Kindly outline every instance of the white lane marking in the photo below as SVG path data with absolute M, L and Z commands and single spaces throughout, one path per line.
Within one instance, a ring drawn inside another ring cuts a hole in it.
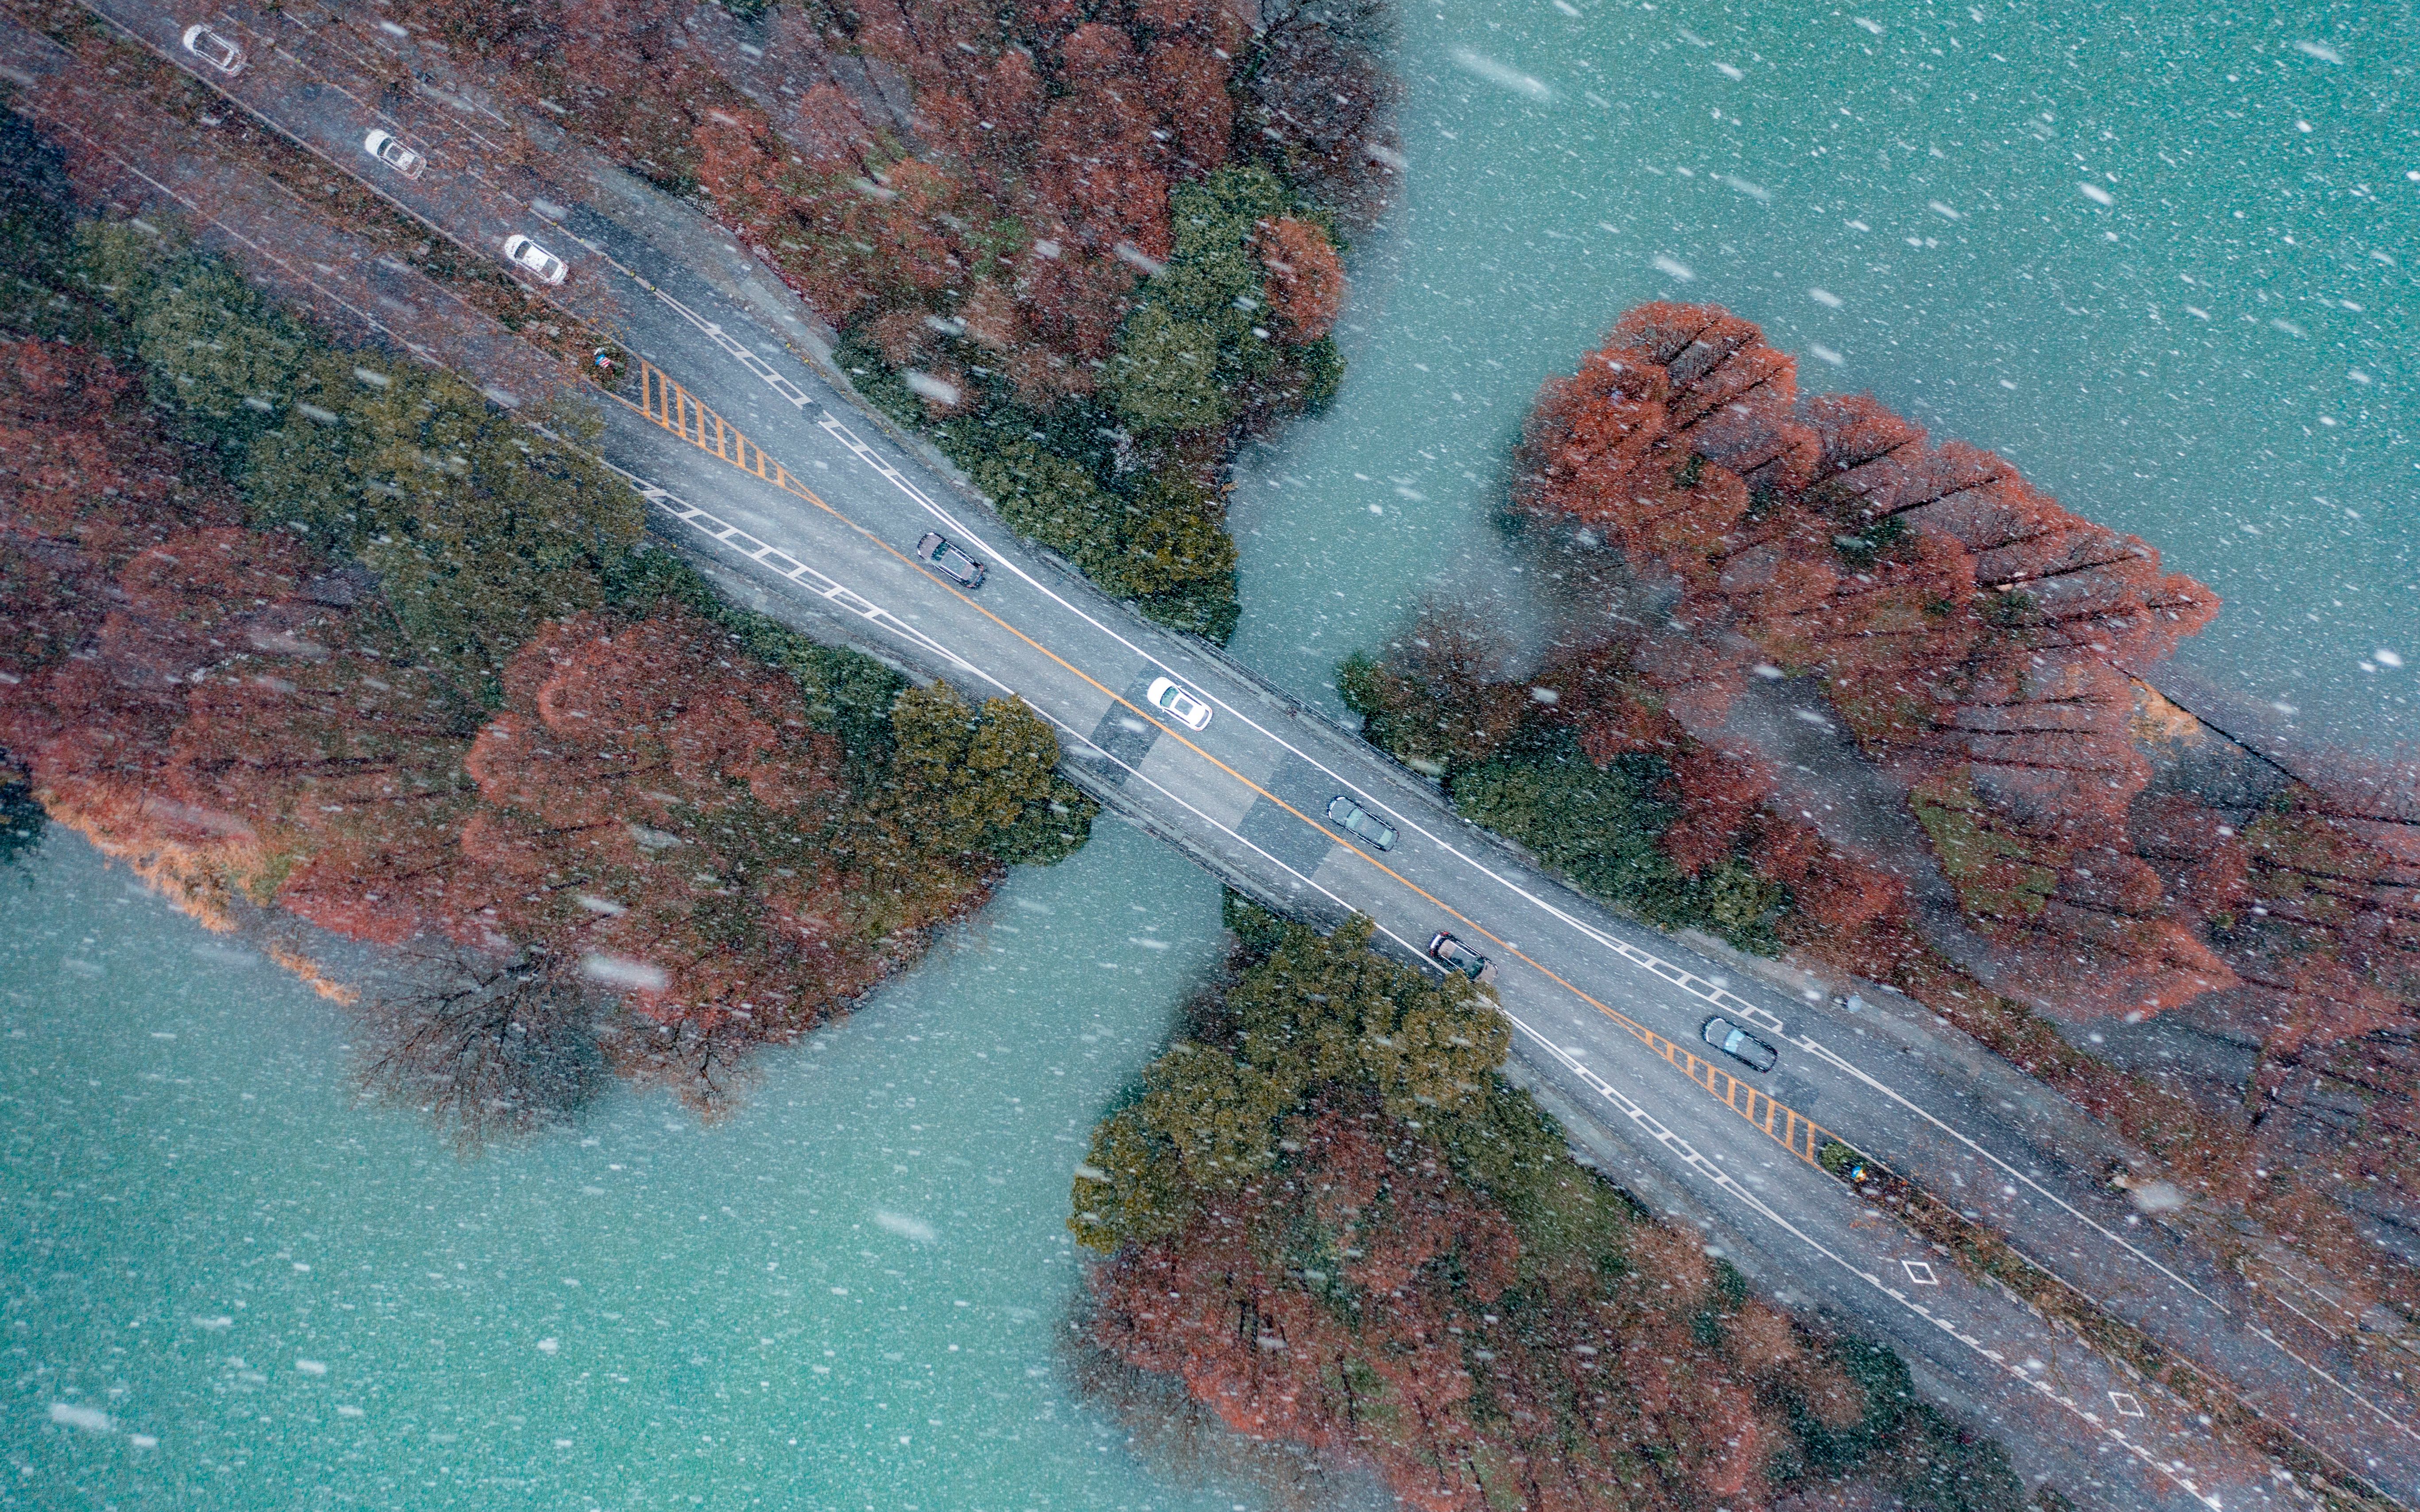
M 1999 1367 L 2003 1375 L 2086 1422 L 2138 1459 L 2213 1509 L 2222 1507 L 2218 1497 L 2202 1492 L 2194 1479 L 2181 1472 L 2182 1461 L 2165 1462 L 2071 1398 L 2018 1369 L 1974 1336 L 1826 1245 L 1766 1205 L 1730 1175 L 1727 1170 L 1648 1114 L 1644 1108 L 1560 1050 L 1554 1042 L 1507 1009 L 1505 1014 L 1522 1034 L 1612 1104 L 1625 1118 L 1741 1204 L 1794 1238 L 1818 1254 Z
M 598 455 L 597 461 L 624 479 L 654 507 L 709 540 L 729 548 L 845 612 L 868 622 L 970 673 L 980 671 L 946 646 L 881 607 L 788 553 L 644 480 L 637 475 Z
M 2371 1412 L 2379 1420 L 2407 1437 L 2420 1442 L 2420 1432 L 2357 1389 L 2287 1345 L 2255 1319 L 2242 1319 L 2221 1303 L 2114 1230 L 2108 1228 L 2026 1173 L 1812 1038 L 1800 1035 L 1792 1042 L 1911 1112 L 2023 1184 L 2125 1253 L 2225 1317 L 2233 1319 L 2309 1373 Z M 2023 1258 L 2097 1308 L 2105 1306 L 2098 1298 L 2060 1274 L 2055 1267 L 2034 1257 L 2003 1234 Z M 2304 1436 L 2291 1421 L 2281 1421 L 2281 1426 L 2301 1440 Z

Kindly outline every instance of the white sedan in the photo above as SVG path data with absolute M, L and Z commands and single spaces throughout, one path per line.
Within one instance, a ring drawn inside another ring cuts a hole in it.
M 246 57 L 240 46 L 206 24 L 196 23 L 185 29 L 181 37 L 182 45 L 187 52 L 225 75 L 234 76 L 245 66 Z
M 567 264 L 525 235 L 516 234 L 504 242 L 504 255 L 509 262 L 549 285 L 561 285 L 567 275 Z
M 395 170 L 406 178 L 417 178 L 425 165 L 425 158 L 384 130 L 373 130 L 365 137 L 363 144 L 365 151 Z
M 1209 705 L 1188 690 L 1167 677 L 1158 677 L 1148 686 L 1146 702 L 1196 732 L 1202 730 L 1210 721 L 1213 711 Z

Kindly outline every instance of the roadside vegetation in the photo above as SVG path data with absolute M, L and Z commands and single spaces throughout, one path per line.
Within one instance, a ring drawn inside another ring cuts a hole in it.
M 1059 748 L 1047 722 L 1014 700 L 975 705 L 724 604 L 686 564 L 643 539 L 642 501 L 585 455 L 576 415 L 515 418 L 452 376 L 331 341 L 165 225 L 73 221 L 48 152 L 12 116 L 0 224 L 0 745 L 43 807 L 218 927 L 263 907 L 425 958 L 431 968 L 389 1002 L 363 1005 L 369 1084 L 475 1136 L 565 1117 L 599 1084 L 593 1067 L 667 1085 L 709 1108 L 726 1100 L 751 1047 L 796 1038 L 915 958 L 937 927 L 978 906 L 1009 863 L 1055 861 L 1083 842 L 1094 806 L 1053 774 Z
M 1095 1340 L 1134 1365 L 1174 1375 L 1236 1430 L 1368 1459 L 1404 1504 L 1432 1508 L 1700 1508 L 1838 1491 L 1933 1509 L 2018 1509 L 2028 1503 L 2001 1449 L 1915 1398 L 1904 1365 L 1886 1348 L 1817 1335 L 1751 1296 L 1740 1273 L 1572 1159 L 1556 1123 L 1497 1075 L 1509 1030 L 1482 992 L 1457 977 L 1439 981 L 1373 953 L 1366 919 L 1324 937 L 1230 898 L 1229 919 L 1240 941 L 1224 980 L 1191 1005 L 1180 1038 L 1100 1126 L 1072 1191 L 1071 1230 L 1104 1259 L 1089 1273 Z
M 2297 779 L 2212 733 L 2134 678 L 2217 612 L 2207 588 L 2162 569 L 2156 550 L 2070 514 L 1991 454 L 1926 435 L 1869 397 L 1798 394 L 1792 363 L 1750 324 L 1713 306 L 1649 305 L 1624 316 L 1573 376 L 1546 382 L 1523 436 L 1507 521 L 1558 599 L 1556 647 L 1535 667 L 1517 670 L 1481 626 L 1441 612 L 1343 668 L 1340 687 L 1373 741 L 1442 782 L 1461 812 L 1528 847 L 1586 891 L 1659 925 L 1683 925 L 1901 990 L 2107 1121 L 2216 1210 L 2246 1211 L 2368 1298 L 2420 1309 L 2420 1278 L 2360 1234 L 2364 1223 L 2418 1221 L 2414 1038 L 2420 1031 L 2420 867 L 2405 841 L 2411 791 L 2389 769 L 2346 756 Z M 2078 1025 L 2165 1014 L 2260 1051 L 2249 1081 L 2172 1069 L 2154 1081 L 2110 1064 Z M 1867 787 L 1825 787 L 1759 725 L 1779 713 L 1838 730 Z M 1916 895 L 1860 808 L 1900 807 L 1899 830 L 1946 885 L 1929 901 Z
M 1776 926 L 1794 902 L 1788 884 L 1760 872 L 1752 860 L 1755 836 L 1741 834 L 1713 855 L 1680 854 L 1667 842 L 1683 814 L 1682 791 L 1670 750 L 1627 750 L 1599 764 L 1555 705 L 1537 701 L 1523 682 L 1487 680 L 1503 660 L 1503 648 L 1476 626 L 1450 614 L 1431 613 L 1383 661 L 1357 653 L 1340 668 L 1339 689 L 1347 706 L 1363 717 L 1365 736 L 1417 770 L 1439 779 L 1460 814 L 1526 847 L 1585 892 L 1664 928 L 1699 928 L 1746 950 L 1771 955 L 1780 949 Z
M 1324 0 L 1246 10 L 1208 1 L 986 9 L 878 0 L 864 5 L 752 4 L 718 9 L 647 4 L 479 7 L 419 0 L 390 14 L 445 49 L 446 61 L 668 191 L 693 197 L 788 281 L 840 332 L 837 364 L 892 420 L 927 434 L 1025 533 L 1161 623 L 1222 642 L 1235 628 L 1235 551 L 1224 525 L 1224 471 L 1241 441 L 1332 397 L 1343 366 L 1331 331 L 1345 301 L 1342 224 L 1373 214 L 1386 193 L 1394 85 L 1379 63 L 1391 23 L 1374 0 Z

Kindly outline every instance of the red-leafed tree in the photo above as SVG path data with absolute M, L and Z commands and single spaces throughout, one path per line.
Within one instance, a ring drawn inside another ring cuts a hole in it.
M 2028 486 L 2002 458 L 1953 442 L 1934 449 L 1919 429 L 1867 400 L 1801 399 L 1790 359 L 1764 345 L 1756 327 L 1714 307 L 1652 304 L 1628 314 L 1575 376 L 1546 384 L 1526 432 L 1517 500 L 1532 516 L 1568 523 L 1584 549 L 1611 554 L 1610 586 L 1652 628 L 1620 649 L 1624 665 L 1697 741 L 1716 748 L 1733 700 L 1755 667 L 1816 676 L 1864 750 L 1907 787 L 1975 923 L 2009 950 L 2042 963 L 2086 960 L 2071 1011 L 2154 1011 L 2231 980 L 2226 965 L 2166 907 L 2155 878 L 2128 854 L 2125 811 L 2149 773 L 2129 733 L 2136 701 L 2129 669 L 2157 660 L 2215 613 L 2216 598 L 2185 577 L 2163 574 L 2149 548 L 2078 518 Z M 1672 842 L 1685 866 L 1720 853 L 1719 831 L 1739 826 L 1761 792 L 1692 754 L 1674 767 L 1685 816 Z M 1574 708 L 1585 744 L 1608 751 L 1636 739 L 1583 699 Z
M 1311 341 L 1327 333 L 1342 312 L 1347 288 L 1342 265 L 1332 243 L 1323 229 L 1294 218 L 1279 218 L 1268 223 L 1262 230 L 1259 253 L 1268 271 L 1264 296 L 1271 309 L 1291 327 L 1297 340 Z
M 822 842 L 847 819 L 838 744 L 807 727 L 796 685 L 768 667 L 731 661 L 721 635 L 703 621 L 675 609 L 629 625 L 583 617 L 552 625 L 516 656 L 506 674 L 504 708 L 482 729 L 464 764 L 485 805 L 461 834 L 467 873 L 450 880 L 445 902 L 458 931 L 494 929 L 512 938 L 545 940 L 557 953 L 608 956 L 602 978 L 629 991 L 644 1013 L 710 1030 L 735 1015 L 779 1033 L 803 1026 L 877 979 L 881 965 L 872 951 L 848 960 L 843 887 Z

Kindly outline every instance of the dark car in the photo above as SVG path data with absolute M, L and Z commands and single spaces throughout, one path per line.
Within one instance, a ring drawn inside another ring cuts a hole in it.
M 1450 933 L 1440 932 L 1434 935 L 1428 946 L 1428 953 L 1434 958 L 1475 981 L 1485 983 L 1494 980 L 1495 968 L 1488 959 L 1471 950 Z
M 939 532 L 927 531 L 920 539 L 915 549 L 916 560 L 933 566 L 970 590 L 980 587 L 987 574 L 985 564 L 975 560 Z
M 1769 1072 L 1777 1061 L 1777 1053 L 1775 1048 L 1726 1018 L 1716 1016 L 1708 1018 L 1701 1029 L 1701 1037 L 1709 1045 L 1760 1072 Z
M 1339 795 L 1332 799 L 1326 811 L 1329 821 L 1383 852 L 1390 850 L 1397 838 L 1397 831 L 1377 819 L 1348 796 Z

